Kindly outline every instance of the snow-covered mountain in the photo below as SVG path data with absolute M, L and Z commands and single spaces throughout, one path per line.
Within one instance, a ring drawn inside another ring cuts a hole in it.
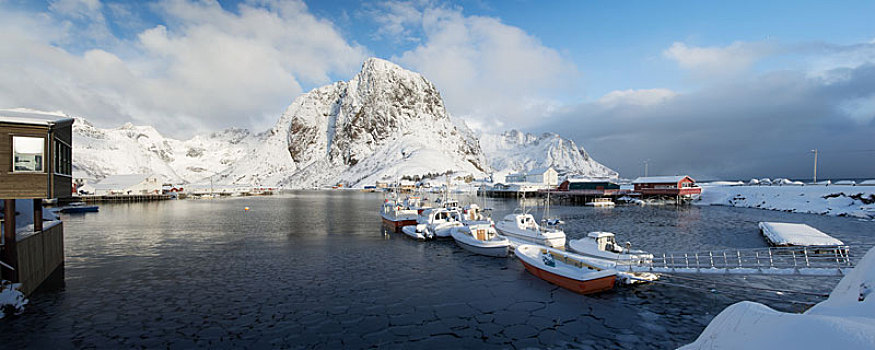
M 259 183 L 266 180 L 290 187 L 304 187 L 327 184 L 344 183 L 352 186 L 374 182 L 382 178 L 396 178 L 403 175 L 420 175 L 450 171 L 480 175 L 485 174 L 488 168 L 478 144 L 469 131 L 456 128 L 449 118 L 437 89 L 420 74 L 406 70 L 388 61 L 372 58 L 364 62 L 361 71 L 349 82 L 339 82 L 316 89 L 297 98 L 272 129 L 265 148 L 256 148 L 251 156 L 230 168 L 223 176 L 223 180 L 232 183 Z
M 571 141 L 552 134 L 537 136 L 512 130 L 501 135 L 482 135 L 478 138 L 462 121 L 451 119 L 435 86 L 421 75 L 404 69 L 388 61 L 373 58 L 365 61 L 360 72 L 350 81 L 332 83 L 300 96 L 290 105 L 272 128 L 259 134 L 240 129 L 231 129 L 186 140 L 165 138 L 152 127 L 127 125 L 113 129 L 98 129 L 80 117 L 74 125 L 74 170 L 81 176 L 100 178 L 113 174 L 152 173 L 178 183 L 206 183 L 210 177 L 218 184 L 232 186 L 260 185 L 297 188 L 342 183 L 352 187 L 372 184 L 380 179 L 451 172 L 483 176 L 494 171 L 518 171 L 553 165 L 560 173 L 610 177 L 616 173 L 591 159 L 586 152 Z
M 488 160 L 490 167 L 494 169 L 496 173 L 510 173 L 552 166 L 561 176 L 576 175 L 591 177 L 617 177 L 618 173 L 593 160 L 582 147 L 578 147 L 574 141 L 563 138 L 554 133 L 545 133 L 539 136 L 514 130 L 510 130 L 499 135 L 495 134 L 481 134 L 480 139 L 480 145 Z

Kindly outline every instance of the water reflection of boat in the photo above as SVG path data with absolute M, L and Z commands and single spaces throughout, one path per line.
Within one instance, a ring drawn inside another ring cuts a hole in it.
M 588 262 L 586 258 L 575 254 L 562 251 L 556 249 L 525 244 L 517 247 L 515 253 L 526 269 L 535 276 L 559 286 L 581 294 L 589 294 L 609 290 L 615 286 L 617 271 L 612 269 L 603 269 Z
M 615 240 L 615 234 L 608 232 L 589 232 L 585 238 L 570 240 L 568 246 L 570 250 L 579 254 L 592 257 L 614 261 L 618 264 L 632 264 L 636 265 L 652 261 L 653 255 L 641 250 L 634 250 L 630 249 L 632 243 L 627 243 L 628 247 L 624 247 L 618 244 Z
M 456 228 L 451 234 L 456 243 L 463 248 L 476 254 L 497 257 L 506 257 L 508 254 L 510 243 L 508 239 L 498 234 L 492 224 L 488 223 L 476 223 L 472 224 L 466 224 L 465 226 Z
M 56 208 L 55 211 L 63 213 L 75 213 L 96 212 L 100 211 L 98 205 L 87 205 L 82 202 L 75 202 L 71 203 L 67 206 Z

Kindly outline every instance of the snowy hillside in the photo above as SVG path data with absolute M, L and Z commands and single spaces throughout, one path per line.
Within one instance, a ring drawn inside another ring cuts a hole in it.
M 514 130 L 509 130 L 500 135 L 492 134 L 484 134 L 480 136 L 480 145 L 489 161 L 489 165 L 498 173 L 509 173 L 551 166 L 561 175 L 579 175 L 591 177 L 616 177 L 617 173 L 592 159 L 582 147 L 578 147 L 574 141 L 565 139 L 554 133 L 545 133 L 539 136 Z
M 74 171 L 77 177 L 84 177 L 97 179 L 116 174 L 153 174 L 175 183 L 188 183 L 201 181 L 214 173 L 235 163 L 253 147 L 255 139 L 246 129 L 230 129 L 182 141 L 164 137 L 151 126 L 134 126 L 129 123 L 114 129 L 104 129 L 96 128 L 85 119 L 77 118 L 74 124 L 73 137 Z
M 348 82 L 338 82 L 315 89 L 296 98 L 271 129 L 258 134 L 242 129 L 230 129 L 185 140 L 166 138 L 152 127 L 127 124 L 113 129 L 97 128 L 82 118 L 77 118 L 74 128 L 74 176 L 97 179 L 116 174 L 150 173 L 174 183 L 209 183 L 210 177 L 219 186 L 277 186 L 300 188 L 341 183 L 355 187 L 374 184 L 377 180 L 450 172 L 459 175 L 469 174 L 480 177 L 495 171 L 513 172 L 553 165 L 560 173 L 596 176 L 616 176 L 615 172 L 592 160 L 586 152 L 571 141 L 549 133 L 539 136 L 512 131 L 499 135 L 483 135 L 480 139 L 460 120 L 451 119 L 435 86 L 420 74 L 406 70 L 388 61 L 374 58 L 365 61 L 360 72 Z

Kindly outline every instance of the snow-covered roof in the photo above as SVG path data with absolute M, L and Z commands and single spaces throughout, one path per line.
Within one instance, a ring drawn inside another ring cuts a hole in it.
M 594 238 L 608 237 L 611 237 L 616 236 L 612 233 L 608 232 L 597 231 L 595 232 L 590 232 L 586 235 L 589 237 Z
M 858 185 L 869 186 L 875 186 L 875 179 L 869 179 L 871 180 L 866 180 L 859 183 Z
M 631 183 L 636 184 L 640 184 L 663 183 L 678 183 L 683 179 L 689 176 L 681 175 L 683 176 L 664 176 L 642 177 L 638 177 Z
M 43 113 L 32 111 L 4 110 L 0 110 L 0 122 L 19 124 L 38 125 L 48 126 L 52 125 L 61 124 L 72 123 L 73 119 L 60 114 L 47 113 Z
M 94 184 L 93 185 L 95 189 L 105 190 L 118 189 L 124 189 L 141 183 L 153 175 L 149 174 L 125 174 L 123 175 L 111 175 Z

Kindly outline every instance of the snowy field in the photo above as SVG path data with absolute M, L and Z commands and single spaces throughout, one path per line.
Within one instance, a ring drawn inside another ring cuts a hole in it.
M 701 198 L 694 203 L 701 205 L 721 205 L 738 207 L 755 208 L 792 212 L 855 217 L 865 219 L 875 219 L 875 186 L 828 185 L 784 186 L 747 185 L 737 186 L 722 184 L 703 184 Z

